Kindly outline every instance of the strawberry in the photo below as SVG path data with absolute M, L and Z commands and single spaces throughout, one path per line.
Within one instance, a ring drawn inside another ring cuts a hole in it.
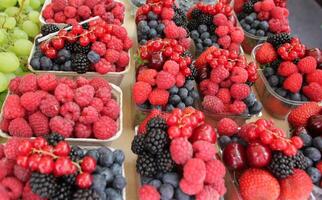
M 312 101 L 318 102 L 322 101 L 322 86 L 319 84 L 315 82 L 313 82 L 308 85 L 303 87 L 303 92 L 305 96 L 306 96 Z
M 316 70 L 316 71 L 312 73 L 307 75 L 306 78 L 307 82 L 309 83 L 316 82 L 322 86 L 322 69 L 320 69 Z
M 256 60 L 261 64 L 267 64 L 272 62 L 277 59 L 277 53 L 274 48 L 273 45 L 267 42 L 265 43 L 263 43 L 257 51 L 256 54 Z
M 286 89 L 294 93 L 295 93 L 299 92 L 302 86 L 303 80 L 303 76 L 299 73 L 295 73 L 291 75 L 284 81 L 283 85 L 284 89 Z
M 239 186 L 241 195 L 244 200 L 275 200 L 279 197 L 280 193 L 280 187 L 278 182 L 276 178 L 274 177 L 268 172 L 264 170 L 260 169 L 251 168 L 251 169 L 246 170 L 241 176 L 239 180 Z
M 321 109 L 321 107 L 315 102 L 309 102 L 298 107 L 291 111 L 288 117 L 288 120 L 291 125 L 295 128 L 297 127 L 306 126 L 307 122 L 310 117 L 319 113 Z
M 281 193 L 279 199 L 280 200 L 300 200 L 309 199 L 311 193 L 313 188 L 313 184 L 310 177 L 307 175 L 305 171 L 298 169 L 294 169 L 294 174 L 280 181 Z
M 308 56 L 304 58 L 299 61 L 297 65 L 299 69 L 302 73 L 308 74 L 312 73 L 316 70 L 317 64 L 317 62 L 315 58 L 311 56 Z

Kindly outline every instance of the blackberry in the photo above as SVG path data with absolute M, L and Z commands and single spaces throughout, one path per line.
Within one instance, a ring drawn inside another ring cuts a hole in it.
M 268 36 L 267 41 L 273 45 L 273 46 L 277 48 L 283 44 L 285 43 L 289 43 L 291 41 L 291 37 L 290 34 L 286 33 L 282 33 L 278 34 L 273 34 Z
M 30 179 L 30 186 L 32 191 L 36 194 L 37 194 L 43 198 L 51 199 L 57 192 L 58 185 L 54 176 L 55 175 L 47 175 L 39 173 L 32 173 Z
M 189 66 L 191 73 L 192 74 L 188 76 L 187 79 L 190 80 L 196 80 L 198 75 L 198 72 L 195 66 L 194 67 L 194 63 L 193 63 Z
M 260 1 L 261 0 L 250 0 L 248 1 L 254 4 Z
M 155 117 L 149 120 L 147 124 L 147 132 L 149 132 L 153 129 L 160 129 L 166 131 L 168 127 L 166 122 L 164 118 L 157 116 L 159 117 Z
M 191 18 L 197 19 L 198 18 L 202 15 L 202 11 L 198 9 L 194 9 L 191 13 Z
M 72 191 L 72 186 L 69 184 L 65 182 L 60 182 L 57 186 L 56 192 L 52 197 L 52 198 L 49 199 L 51 200 L 66 200 L 71 199 Z
M 212 24 L 210 25 L 209 26 L 209 32 L 211 33 L 215 33 L 216 27 L 216 25 Z
M 193 57 L 190 51 L 186 51 L 181 55 L 184 57 L 188 57 L 192 58 Z
M 157 166 L 153 157 L 147 154 L 142 154 L 144 155 L 139 155 L 136 162 L 136 169 L 138 173 L 142 176 L 150 177 L 154 177 L 157 173 Z
M 205 14 L 203 13 L 200 17 L 199 22 L 200 20 L 200 24 L 204 24 L 208 26 L 212 25 L 213 23 L 213 15 L 209 14 Z
M 211 69 L 207 67 L 203 67 L 198 69 L 197 68 L 198 73 L 197 77 L 197 81 L 200 82 L 208 78 L 209 78 L 210 70 Z
M 298 151 L 297 154 L 296 153 L 294 160 L 295 158 L 295 163 L 294 163 L 295 165 L 294 166 L 295 168 L 305 170 L 308 166 L 307 160 L 301 151 Z
M 90 62 L 87 57 L 86 54 L 78 53 L 79 54 L 75 54 L 72 58 L 72 64 L 73 70 L 80 74 L 85 73 L 89 70 L 90 64 Z
M 152 129 L 150 132 L 149 131 L 145 137 L 144 143 L 145 150 L 146 150 L 152 154 L 154 155 L 160 153 L 162 153 L 165 148 L 166 147 L 167 147 L 169 142 L 167 133 L 163 130 L 159 129 Z
M 173 171 L 175 167 L 175 163 L 174 162 L 171 158 L 171 155 L 169 151 L 167 151 L 167 152 L 159 154 L 156 157 L 156 164 L 158 168 L 159 171 L 164 173 L 171 172 Z
M 134 137 L 134 138 L 132 142 L 131 147 L 132 152 L 138 155 L 142 155 L 144 152 L 144 145 L 145 135 L 137 135 L 135 136 Z
M 70 175 L 66 175 L 62 176 L 62 180 L 67 183 L 71 185 L 75 185 L 76 178 L 77 174 L 72 174 Z
M 73 51 L 73 45 L 74 47 L 73 43 L 67 42 L 66 41 L 65 46 L 64 48 L 70 51 Z
M 42 26 L 41 29 L 41 34 L 44 36 L 48 35 L 48 34 L 56 32 L 60 30 L 56 25 L 52 24 L 46 24 Z
M 254 6 L 252 2 L 250 1 L 248 2 L 246 2 L 243 6 L 243 12 L 247 13 L 248 14 L 252 13 L 254 11 L 254 7 L 252 6 Z
M 272 156 L 272 159 L 269 165 L 269 169 L 275 177 L 282 179 L 287 177 L 293 174 L 294 171 L 293 170 L 295 166 L 295 161 L 293 157 L 284 155 L 282 152 L 274 152 Z
M 44 136 L 44 137 L 49 145 L 56 146 L 60 141 L 64 141 L 65 138 L 61 135 L 57 133 L 51 133 L 51 134 Z
M 189 20 L 187 27 L 190 32 L 194 30 L 197 30 L 199 25 L 199 23 L 198 19 L 194 19 L 196 18 Z
M 99 195 L 92 189 L 78 189 L 73 195 L 72 199 L 83 200 L 99 200 L 101 199 Z
M 183 10 L 175 6 L 174 8 L 175 14 L 173 20 L 177 26 L 180 26 L 186 28 L 187 26 L 187 18 Z
M 84 153 L 82 149 L 80 147 L 76 146 L 72 146 L 71 150 L 69 155 L 72 161 L 76 162 L 80 160 L 84 157 Z
M 75 42 L 77 43 L 73 43 L 73 50 L 71 50 L 75 53 L 79 53 L 86 54 L 86 56 L 91 49 L 91 44 L 89 44 L 86 46 L 81 46 L 79 42 Z

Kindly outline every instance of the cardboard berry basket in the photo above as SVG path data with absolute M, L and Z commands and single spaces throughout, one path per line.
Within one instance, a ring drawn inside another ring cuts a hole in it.
M 83 76 L 87 78 L 97 77 L 101 77 L 105 79 L 109 82 L 114 84 L 118 86 L 120 86 L 125 75 L 129 72 L 131 63 L 131 59 L 127 67 L 122 71 L 120 72 L 110 72 L 106 74 L 103 75 L 96 72 L 87 72 L 83 74 L 78 74 L 77 72 L 71 71 L 53 71 L 37 70 L 33 69 L 33 68 L 30 63 L 36 50 L 36 44 L 37 44 L 43 41 L 51 38 L 57 35 L 58 33 L 57 31 L 56 33 L 52 33 L 44 37 L 41 35 L 36 36 L 34 42 L 31 52 L 28 59 L 28 69 L 32 72 L 36 74 L 46 74 L 51 73 L 57 75 L 55 76 L 63 77 L 61 76 L 68 77 L 72 77 Z M 88 20 L 82 22 L 79 24 L 83 24 L 93 20 L 98 19 L 98 17 L 95 17 Z M 68 27 L 63 29 L 67 30 L 69 30 L 72 28 L 70 27 Z M 130 51 L 131 53 L 130 49 L 128 53 L 130 58 L 131 58 L 131 56 Z
M 303 101 L 295 101 L 287 99 L 279 95 L 272 89 L 262 71 L 263 70 L 258 70 L 259 77 L 255 83 L 255 86 L 257 90 L 258 95 L 260 98 L 265 109 L 274 117 L 280 119 L 284 119 L 287 114 L 294 108 L 298 107 L 298 106 L 303 104 L 307 102 Z M 257 45 L 253 50 L 251 54 L 251 57 L 253 61 L 257 63 L 257 65 L 261 65 L 256 61 L 256 51 L 257 51 L 261 45 Z
M 118 126 L 118 130 L 113 137 L 110 138 L 105 140 L 98 139 L 92 138 L 65 138 L 65 140 L 73 144 L 84 145 L 108 145 L 119 138 L 121 136 L 123 129 L 123 108 L 122 104 L 123 100 L 123 94 L 121 88 L 115 85 L 110 83 L 110 84 L 112 88 L 112 96 L 116 101 L 120 107 L 120 112 L 118 120 L 116 121 Z M 6 138 L 7 139 L 12 137 L 7 133 L 0 130 L 0 137 Z M 10 92 L 9 92 L 2 106 L 0 116 L 0 121 L 2 121 L 3 115 L 3 108 L 6 102 L 7 97 L 9 96 Z M 35 139 L 35 137 L 31 137 L 31 139 Z

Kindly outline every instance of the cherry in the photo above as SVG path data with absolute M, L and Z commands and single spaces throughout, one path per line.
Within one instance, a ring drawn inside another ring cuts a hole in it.
M 202 124 L 193 130 L 193 134 L 191 139 L 193 143 L 194 142 L 200 140 L 208 141 L 209 142 L 215 144 L 217 138 L 215 130 L 212 127 L 212 126 L 206 123 Z
M 79 188 L 84 189 L 88 188 L 92 185 L 93 177 L 92 178 L 91 174 L 85 172 L 83 173 L 82 173 L 78 175 L 77 175 L 76 179 L 76 183 Z
M 24 140 L 19 144 L 18 149 L 19 155 L 25 156 L 29 155 L 32 149 L 32 144 L 31 142 L 27 140 Z
M 313 136 L 322 136 L 322 115 L 315 115 L 310 117 L 308 122 L 307 129 L 309 130 L 309 134 Z
M 37 171 L 38 169 L 39 162 L 41 159 L 41 155 L 37 154 L 32 154 L 28 159 L 28 165 L 30 170 L 33 171 Z
M 52 59 L 57 57 L 57 51 L 53 48 L 52 47 L 48 48 L 45 52 L 45 54 L 47 57 Z
M 91 173 L 95 171 L 96 167 L 96 160 L 89 156 L 85 156 L 82 161 L 81 163 L 81 167 L 84 172 L 86 172 Z
M 245 148 L 240 144 L 236 142 L 232 142 L 227 145 L 223 152 L 223 160 L 228 167 L 235 170 L 238 170 L 243 168 L 246 167 L 246 155 Z
M 267 146 L 259 144 L 260 143 L 252 143 L 250 144 L 249 144 L 246 151 L 248 164 L 253 167 L 263 167 L 267 166 L 270 162 L 271 158 L 271 150 Z
M 50 174 L 54 169 L 54 162 L 52 157 L 48 156 L 44 156 L 40 159 L 38 169 L 39 167 L 39 172 L 43 174 Z
M 43 147 L 47 146 L 48 143 L 47 143 L 46 139 L 42 138 L 44 137 L 37 137 L 34 141 L 33 139 L 33 144 L 34 148 L 39 149 L 43 148 Z
M 20 166 L 24 168 L 28 168 L 28 157 L 27 156 L 23 156 L 19 155 L 16 160 L 16 163 Z
M 54 48 L 54 49 L 59 50 L 63 48 L 64 48 L 64 40 L 61 38 L 56 38 L 58 37 L 54 38 L 51 40 L 51 43 Z
M 61 141 L 55 146 L 54 150 L 54 154 L 58 156 L 68 156 L 71 150 L 70 145 L 65 141 Z

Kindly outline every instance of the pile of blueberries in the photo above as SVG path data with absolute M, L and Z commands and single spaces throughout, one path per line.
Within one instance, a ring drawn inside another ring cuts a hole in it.
M 133 4 L 137 7 L 139 7 L 145 4 L 146 2 L 146 0 L 131 0 L 132 4 Z
M 250 14 L 245 16 L 245 17 L 240 15 L 239 17 L 239 21 L 241 25 L 244 30 L 245 31 L 253 35 L 259 36 L 262 37 L 266 36 L 270 33 L 269 29 L 269 25 L 268 21 L 261 21 L 257 19 L 257 13 L 254 12 Z
M 197 30 L 193 30 L 190 32 L 190 36 L 194 41 L 197 53 L 199 54 L 203 52 L 206 49 L 211 46 L 215 46 L 219 48 L 219 44 L 218 46 L 217 41 L 218 38 L 214 33 L 210 31 L 207 25 L 203 24 L 199 25 Z
M 150 11 L 147 16 L 147 18 L 146 20 L 142 20 L 138 23 L 137 28 L 138 42 L 139 40 L 140 45 L 142 45 L 146 44 L 148 40 L 159 38 L 162 38 L 163 36 L 163 31 L 165 27 L 161 20 L 158 19 L 158 15 L 157 15 L 152 11 Z
M 263 106 L 262 106 L 261 102 L 257 100 L 255 93 L 251 92 L 249 96 L 245 99 L 243 100 L 247 107 L 246 111 L 242 114 L 249 116 L 247 115 L 252 115 L 259 114 L 261 111 Z

